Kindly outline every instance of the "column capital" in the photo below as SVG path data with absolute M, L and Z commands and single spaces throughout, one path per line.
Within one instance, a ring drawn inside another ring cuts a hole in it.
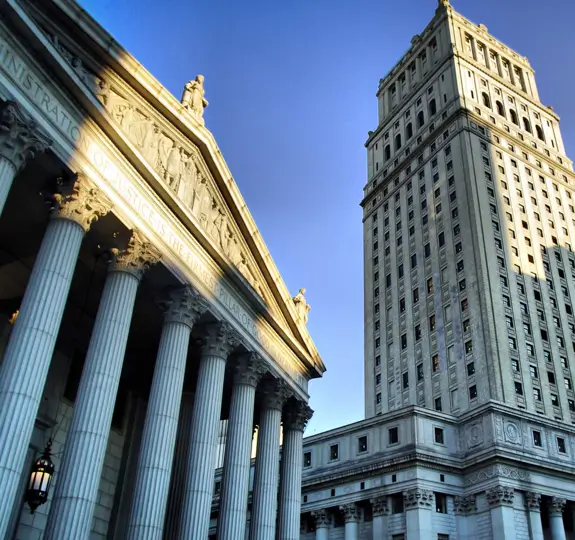
M 514 488 L 507 486 L 497 486 L 493 488 L 486 490 L 486 495 L 487 501 L 489 506 L 513 505 L 514 497 Z
M 284 408 L 283 422 L 284 428 L 292 429 L 300 431 L 304 431 L 308 421 L 312 418 L 314 411 L 305 403 L 296 399 L 288 401 Z
M 526 508 L 530 511 L 535 511 L 539 512 L 540 510 L 541 494 L 529 491 L 524 493 L 525 503 Z
M 311 516 L 315 521 L 316 528 L 325 528 L 331 526 L 331 516 L 326 509 L 318 509 L 320 510 L 315 510 L 311 512 Z
M 116 248 L 112 249 L 112 263 L 110 269 L 113 272 L 127 272 L 132 274 L 139 279 L 140 279 L 145 271 L 152 265 L 157 263 L 161 258 L 161 254 L 140 231 L 133 230 L 126 249 L 120 250 Z
M 566 505 L 566 499 L 561 498 L 557 497 L 551 497 L 549 504 L 549 515 L 562 515 Z
M 289 390 L 283 381 L 276 379 L 268 379 L 263 382 L 261 390 L 263 396 L 262 403 L 265 408 L 276 409 L 282 410 L 285 402 L 290 396 Z
M 372 506 L 372 513 L 374 517 L 387 515 L 389 513 L 388 498 L 387 496 L 382 496 L 375 498 L 369 500 Z
M 239 337 L 233 326 L 224 321 L 207 324 L 202 327 L 202 334 L 199 340 L 203 354 L 215 355 L 227 359 L 232 350 L 238 346 L 240 342 Z
M 355 503 L 342 504 L 344 505 L 339 506 L 339 510 L 343 513 L 344 517 L 346 523 L 354 522 L 358 522 L 360 518 L 360 511 L 358 507 Z
M 469 496 L 458 496 L 454 497 L 454 510 L 456 514 L 464 515 L 470 513 L 476 509 L 476 498 L 474 494 Z
M 58 187 L 57 192 L 51 195 L 51 212 L 52 218 L 61 219 L 67 219 L 78 223 L 87 233 L 92 223 L 112 210 L 112 205 L 108 198 L 99 190 L 87 176 L 82 173 L 77 173 L 72 179 L 68 180 L 61 178 L 57 180 Z
M 257 387 L 261 379 L 267 372 L 267 367 L 261 355 L 255 352 L 247 352 L 239 355 L 234 361 L 233 370 L 234 383 L 237 384 L 247 385 Z
M 42 133 L 38 128 L 36 122 L 26 116 L 19 105 L 14 101 L 6 101 L 0 105 L 0 155 L 10 162 L 15 168 L 17 172 L 22 169 L 28 159 L 32 159 L 35 155 L 43 152 L 52 144 L 52 140 Z
M 430 490 L 419 488 L 414 488 L 403 492 L 404 506 L 405 510 L 409 510 L 415 508 L 426 508 L 431 507 L 433 503 L 434 495 L 432 491 Z
M 165 322 L 177 322 L 185 324 L 191 328 L 208 308 L 208 303 L 195 289 L 188 285 L 167 288 L 164 295 L 158 302 L 159 306 L 164 310 L 164 318 Z

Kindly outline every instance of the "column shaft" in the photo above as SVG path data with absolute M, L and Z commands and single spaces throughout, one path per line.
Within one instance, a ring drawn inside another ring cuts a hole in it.
M 563 521 L 562 513 L 554 512 L 549 512 L 549 518 L 551 533 L 551 540 L 566 540 L 566 536 Z
M 327 526 L 323 526 L 321 527 L 317 527 L 316 530 L 316 540 L 329 540 L 329 527 Z
M 220 422 L 222 398 L 226 361 L 229 350 L 225 350 L 220 347 L 209 347 L 203 351 L 199 368 L 192 419 L 191 434 L 188 456 L 188 473 L 182 511 L 182 521 L 180 527 L 180 537 L 186 539 L 202 539 L 208 536 L 210 515 L 214 484 L 215 462 L 218 430 Z
M 513 507 L 506 505 L 501 505 L 491 508 L 491 518 L 492 524 L 493 540 L 516 540 L 516 533 L 514 517 L 514 511 Z
M 345 523 L 345 534 L 344 536 L 345 540 L 359 540 L 359 523 L 356 521 L 349 521 Z
M 278 487 L 279 467 L 280 432 L 282 411 L 278 408 L 263 406 L 260 415 L 256 461 L 254 476 L 254 483 L 252 495 L 252 507 L 250 533 L 250 540 L 275 540 Z
M 95 322 L 76 399 L 72 421 L 65 445 L 63 458 L 57 481 L 44 539 L 49 540 L 83 540 L 89 537 L 97 494 L 123 362 L 139 279 L 133 272 L 113 270 L 108 274 Z
M 10 161 L 4 157 L 0 157 L 0 215 L 1 215 L 10 190 L 14 179 L 16 174 L 16 168 L 14 164 Z
M 0 370 L 0 469 L 0 538 L 4 537 L 14 499 L 18 486 L 54 348 L 84 233 L 84 229 L 74 221 L 63 219 L 53 219 L 49 223 L 31 274 Z
M 303 429 L 291 428 L 284 423 L 281 465 L 281 474 L 278 527 L 278 536 L 283 540 L 299 540 L 300 536 L 301 490 L 303 459 Z
M 160 540 L 162 536 L 178 422 L 191 327 L 181 322 L 167 321 L 163 327 L 142 438 L 127 538 L 131 540 Z
M 387 540 L 388 536 L 388 516 L 384 514 L 374 515 L 372 525 L 372 540 Z
M 232 393 L 228 429 L 224 459 L 224 466 L 221 491 L 217 535 L 217 540 L 233 540 L 243 537 L 246 528 L 251 452 L 255 393 L 256 389 L 254 385 L 235 383 Z
M 540 511 L 532 510 L 528 510 L 528 520 L 530 536 L 530 540 L 544 540 L 542 525 L 541 516 Z

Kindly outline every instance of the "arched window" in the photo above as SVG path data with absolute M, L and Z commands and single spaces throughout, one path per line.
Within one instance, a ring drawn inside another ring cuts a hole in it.
M 413 135 L 413 130 L 412 123 L 408 123 L 406 127 L 406 138 L 407 140 L 411 138 Z
M 417 116 L 417 127 L 420 128 L 424 125 L 424 115 L 423 111 L 420 111 Z
M 385 146 L 384 153 L 384 157 L 385 161 L 387 161 L 389 160 L 391 156 L 391 151 L 390 146 L 389 144 Z
M 524 128 L 527 132 L 532 133 L 531 125 L 530 124 L 529 120 L 525 117 L 523 117 L 523 124 Z
M 489 97 L 487 93 L 483 92 L 482 95 L 483 103 L 485 107 L 491 108 L 491 105 Z
M 401 147 L 402 143 L 400 134 L 397 134 L 395 138 L 395 151 L 399 150 Z
M 505 113 L 503 105 L 498 99 L 496 102 L 497 113 L 502 116 L 504 117 L 506 116 Z
M 432 116 L 436 114 L 436 103 L 435 99 L 432 99 L 429 103 L 429 112 L 430 116 Z
M 510 113 L 511 119 L 514 124 L 519 125 L 517 113 L 512 109 L 510 109 Z
M 540 140 L 545 141 L 545 139 L 543 131 L 541 127 L 542 126 L 536 125 L 536 130 L 537 136 Z

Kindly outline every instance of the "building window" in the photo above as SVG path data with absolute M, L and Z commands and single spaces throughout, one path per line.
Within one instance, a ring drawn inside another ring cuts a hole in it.
M 558 397 L 557 395 L 552 393 L 551 396 L 551 402 L 553 407 L 559 407 L 559 402 Z
M 536 401 L 541 401 L 541 392 L 539 388 L 533 388 L 533 396 Z
M 376 403 L 379 404 L 381 403 L 381 393 L 377 393 L 376 398 Z
M 404 512 L 404 507 L 403 494 L 401 493 L 398 493 L 391 495 L 392 502 L 391 507 L 392 514 L 399 514 Z M 403 534 L 402 533 L 401 538 L 403 538 Z
M 514 383 L 515 387 L 515 393 L 522 396 L 523 394 L 523 390 L 522 385 L 520 382 L 516 382 Z
M 566 452 L 566 446 L 565 439 L 560 437 L 557 437 L 557 448 L 559 453 L 561 453 L 565 454 Z
M 398 428 L 397 427 L 393 427 L 388 430 L 388 443 L 389 445 L 396 444 L 399 442 L 398 432 Z
M 358 438 L 358 453 L 368 452 L 368 441 L 367 436 L 363 436 Z
M 441 397 L 437 397 L 439 398 L 435 398 L 434 403 L 434 407 L 436 411 L 442 411 L 442 404 Z
M 474 362 L 469 362 L 471 363 L 467 364 L 467 372 L 468 376 L 471 376 L 475 374 L 475 371 Z
M 447 497 L 445 494 L 439 493 L 436 492 L 435 494 L 436 512 L 438 513 L 447 514 Z
M 419 381 L 423 380 L 424 376 L 423 365 L 421 362 L 420 364 L 418 364 L 416 369 L 417 371 L 417 380 Z
M 438 354 L 434 354 L 432 357 L 432 366 L 433 372 L 438 372 L 440 367 L 439 360 L 439 356 Z
M 470 400 L 476 399 L 477 397 L 477 390 L 476 385 L 473 385 L 469 387 L 469 396 Z
M 542 441 L 541 432 L 533 430 L 535 431 L 532 432 L 533 438 L 533 445 L 536 447 L 542 447 Z
M 441 428 L 435 427 L 434 430 L 434 438 L 436 443 L 440 444 L 444 444 L 444 430 Z
M 304 452 L 303 457 L 303 464 L 304 468 L 311 467 L 312 463 L 312 456 L 311 452 L 307 451 L 309 452 Z
M 331 461 L 338 460 L 339 458 L 339 445 L 337 444 L 335 444 L 330 446 L 330 459 Z

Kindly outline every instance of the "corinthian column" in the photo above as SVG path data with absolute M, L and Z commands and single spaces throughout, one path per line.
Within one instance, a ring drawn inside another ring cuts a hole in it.
M 49 223 L 34 265 L 0 369 L 0 494 L 0 538 L 4 538 L 10 514 L 18 486 L 54 348 L 82 240 L 91 223 L 109 211 L 109 203 L 103 199 L 96 189 L 84 176 L 80 176 L 72 184 L 64 186 L 66 191 L 55 196 L 52 218 Z
M 207 308 L 207 304 L 196 291 L 187 286 L 173 289 L 162 303 L 165 310 L 165 318 L 158 352 L 142 438 L 127 537 L 131 540 L 160 540 L 162 537 L 177 430 L 179 413 L 191 330 L 194 324 Z
M 254 407 L 256 388 L 261 377 L 265 372 L 265 367 L 261 358 L 257 353 L 246 353 L 240 357 L 234 368 L 234 380 L 231 400 L 225 451 L 222 484 L 220 495 L 220 501 L 217 534 L 217 540 L 233 540 L 244 537 L 246 527 L 252 440 Z
M 403 493 L 406 522 L 406 537 L 416 539 L 431 538 L 433 529 L 432 526 L 432 507 L 434 503 L 434 496 L 432 491 L 426 489 L 414 488 Z
M 210 513 L 213 493 L 217 436 L 220 420 L 222 397 L 226 362 L 230 353 L 238 344 L 235 332 L 228 323 L 222 322 L 206 326 L 202 342 L 202 353 L 196 386 L 188 460 L 187 480 L 182 509 L 182 520 L 180 528 L 180 537 L 187 539 L 203 539 L 208 537 Z
M 507 486 L 497 486 L 492 489 L 486 490 L 486 498 L 490 508 L 493 540 L 515 540 L 517 536 L 515 527 L 513 503 L 514 501 L 514 488 Z
M 340 511 L 344 514 L 345 528 L 345 534 L 344 536 L 345 540 L 359 540 L 359 523 L 360 511 L 355 503 L 351 503 L 340 506 Z
M 264 385 L 263 390 L 264 395 L 259 416 L 259 426 L 252 498 L 252 507 L 250 529 L 250 540 L 275 540 L 278 491 L 280 436 L 282 410 L 287 394 L 283 386 L 279 381 L 269 381 Z
M 386 496 L 382 496 L 370 500 L 372 507 L 373 522 L 372 529 L 372 540 L 383 540 L 388 538 L 388 517 L 389 511 L 388 504 L 388 500 Z
M 528 517 L 530 536 L 531 540 L 544 540 L 542 525 L 540 507 L 541 495 L 533 492 L 524 492 L 525 505 L 528 513 Z
M 138 233 L 133 233 L 126 251 L 116 251 L 106 280 L 87 353 L 75 403 L 72 420 L 65 444 L 63 456 L 44 536 L 44 540 L 85 539 L 89 537 L 96 500 L 125 352 L 137 289 L 144 271 L 149 265 L 157 262 L 160 256 L 157 250 Z
M 329 540 L 329 530 L 331 527 L 331 516 L 328 511 L 324 509 L 313 511 L 311 513 L 312 518 L 315 520 L 316 530 L 316 540 Z
M 303 433 L 306 425 L 314 412 L 306 404 L 300 401 L 293 401 L 288 404 L 284 413 L 283 426 L 283 437 L 280 473 L 280 485 L 278 531 L 278 537 L 284 540 L 300 540 L 301 489 L 301 485 L 303 462 Z
M 45 151 L 52 141 L 40 132 L 36 123 L 25 116 L 18 104 L 12 100 L 0 104 L 0 215 L 1 215 L 15 176 L 23 167 L 28 159 L 32 159 L 35 155 Z
M 563 514 L 566 504 L 566 500 L 558 497 L 552 497 L 549 509 L 549 518 L 551 533 L 551 540 L 566 540 L 565 530 L 563 522 Z

